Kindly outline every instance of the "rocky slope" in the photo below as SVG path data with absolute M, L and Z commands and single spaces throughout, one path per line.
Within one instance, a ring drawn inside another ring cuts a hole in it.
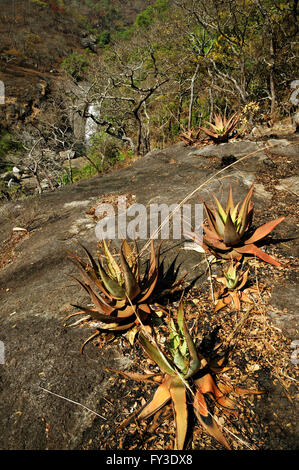
M 227 192 L 228 184 L 232 182 L 236 201 L 244 196 L 251 183 L 255 183 L 255 212 L 254 221 L 256 225 L 282 215 L 287 217 L 273 232 L 273 241 L 265 249 L 282 261 L 285 267 L 278 269 L 263 265 L 258 271 L 258 279 L 271 294 L 265 313 L 268 319 L 281 333 L 291 356 L 290 342 L 297 339 L 298 282 L 295 277 L 298 264 L 298 246 L 296 236 L 298 225 L 298 139 L 294 133 L 282 139 L 265 139 L 261 141 L 242 141 L 202 147 L 184 147 L 181 143 L 164 150 L 155 150 L 126 168 L 67 187 L 59 191 L 2 206 L 0 214 L 0 241 L 2 248 L 0 278 L 0 340 L 5 344 L 5 364 L 0 365 L 0 420 L 5 431 L 0 436 L 0 449 L 73 449 L 104 448 L 102 442 L 108 428 L 112 429 L 123 414 L 123 398 L 121 390 L 118 396 L 105 367 L 127 369 L 132 363 L 132 356 L 124 353 L 118 340 L 99 350 L 90 344 L 84 356 L 79 354 L 79 346 L 92 333 L 88 327 L 59 329 L 64 316 L 71 311 L 70 304 L 84 302 L 86 297 L 68 276 L 75 271 L 66 256 L 66 250 L 77 250 L 77 238 L 94 252 L 96 248 L 95 221 L 92 216 L 96 203 L 114 200 L 118 195 L 127 195 L 128 200 L 147 205 L 151 203 L 179 203 L 198 186 L 202 187 L 189 202 L 197 202 L 208 197 L 213 190 L 223 199 Z M 290 400 L 286 395 L 279 381 L 272 380 L 268 395 L 261 399 L 255 411 L 267 421 L 267 428 L 261 430 L 263 444 L 261 448 L 296 449 L 296 440 L 290 422 L 294 423 L 294 393 L 289 389 Z M 199 286 L 207 280 L 205 256 L 197 252 L 183 250 L 181 242 L 168 240 L 163 246 L 162 253 L 166 268 L 174 261 L 180 275 L 187 274 L 186 283 L 196 279 Z M 114 403 L 104 417 L 107 421 L 83 408 L 44 391 L 43 388 L 80 403 L 100 414 L 108 399 Z M 123 394 L 134 394 L 129 384 Z M 208 441 L 205 448 L 214 448 L 214 443 Z M 234 165 L 224 170 L 227 164 L 235 161 Z M 262 381 L 266 372 L 263 368 L 260 376 Z M 294 367 L 287 356 L 288 367 Z M 21 233 L 16 227 L 27 229 Z

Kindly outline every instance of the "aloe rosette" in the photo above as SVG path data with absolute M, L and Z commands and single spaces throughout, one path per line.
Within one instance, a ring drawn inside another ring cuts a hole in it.
M 203 244 L 195 235 L 192 239 L 201 244 L 204 250 L 213 254 L 219 258 L 240 260 L 243 255 L 248 255 L 255 256 L 275 266 L 282 265 L 276 260 L 259 248 L 256 244 L 262 240 L 280 223 L 284 220 L 284 216 L 264 224 L 256 229 L 252 231 L 253 205 L 251 201 L 255 184 L 252 184 L 242 203 L 234 204 L 232 192 L 232 185 L 230 185 L 226 206 L 224 209 L 217 198 L 213 193 L 216 206 L 210 207 L 204 202 L 204 206 L 206 214 L 206 222 L 203 226 Z
M 97 331 L 88 341 L 97 335 L 102 329 L 116 332 L 127 330 L 140 320 L 145 321 L 152 312 L 149 301 L 157 283 L 159 272 L 159 248 L 156 256 L 153 239 L 151 243 L 151 252 L 148 269 L 142 278 L 140 271 L 140 266 L 137 245 L 132 249 L 127 241 L 123 239 L 119 255 L 120 264 L 115 260 L 104 239 L 103 244 L 103 252 L 96 261 L 89 251 L 81 245 L 87 255 L 89 262 L 69 252 L 72 259 L 81 273 L 82 280 L 72 276 L 83 288 L 89 295 L 94 307 L 85 307 L 71 304 L 81 311 L 69 315 L 65 320 L 75 315 L 88 314 L 91 319 L 97 322 Z
M 152 400 L 144 407 L 138 415 L 138 419 L 146 419 L 154 414 L 170 401 L 172 402 L 176 426 L 176 435 L 175 448 L 179 450 L 183 449 L 187 432 L 188 420 L 187 397 L 191 394 L 194 412 L 198 420 L 205 430 L 227 449 L 232 448 L 217 423 L 216 419 L 210 411 L 207 402 L 208 397 L 214 399 L 215 404 L 222 407 L 226 413 L 237 414 L 237 409 L 233 400 L 227 396 L 232 392 L 238 395 L 261 393 L 255 390 L 247 390 L 222 383 L 216 384 L 214 377 L 216 373 L 221 372 L 226 369 L 223 365 L 224 359 L 209 361 L 197 352 L 196 348 L 185 322 L 182 302 L 180 302 L 177 320 L 179 330 L 174 330 L 172 323 L 171 344 L 168 350 L 170 354 L 166 355 L 160 349 L 157 344 L 141 332 L 140 337 L 141 344 L 147 354 L 160 368 L 163 373 L 162 380 L 155 393 Z
M 226 117 L 216 113 L 214 116 L 214 123 L 210 122 L 206 122 L 210 129 L 203 127 L 199 128 L 204 131 L 215 143 L 227 142 L 231 136 L 232 132 L 235 130 L 241 114 L 237 113 L 232 114 L 230 118 L 226 118 Z
M 222 288 L 216 294 L 217 302 L 214 310 L 215 312 L 225 307 L 231 303 L 235 306 L 236 310 L 240 311 L 241 307 L 241 302 L 253 303 L 247 294 L 251 292 L 255 292 L 256 289 L 252 287 L 246 287 L 248 279 L 249 268 L 245 272 L 238 270 L 239 264 L 232 261 L 229 266 L 224 272 L 224 276 L 216 279 L 218 282 L 222 284 Z

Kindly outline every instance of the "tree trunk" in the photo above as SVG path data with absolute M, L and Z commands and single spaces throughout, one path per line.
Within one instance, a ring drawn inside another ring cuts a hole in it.
M 191 130 L 192 124 L 192 116 L 194 100 L 194 88 L 195 82 L 199 69 L 200 64 L 198 62 L 194 73 L 191 80 L 190 95 L 189 113 L 188 120 L 188 130 Z
M 271 32 L 270 45 L 270 65 L 269 78 L 270 86 L 271 104 L 271 108 L 270 113 L 272 121 L 274 118 L 275 111 L 276 107 L 276 98 L 275 87 L 274 76 L 275 56 L 273 39 L 273 35 Z

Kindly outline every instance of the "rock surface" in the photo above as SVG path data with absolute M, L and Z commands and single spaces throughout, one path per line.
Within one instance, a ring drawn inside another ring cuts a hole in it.
M 25 235 L 9 253 L 0 274 L 0 339 L 5 345 L 5 364 L 0 365 L 0 420 L 5 431 L 0 436 L 0 449 L 73 449 L 84 448 L 85 437 L 97 419 L 97 426 L 105 422 L 85 408 L 47 393 L 44 388 L 83 405 L 101 414 L 100 399 L 109 389 L 109 375 L 105 374 L 105 366 L 125 369 L 129 363 L 117 346 L 111 345 L 99 351 L 90 346 L 86 355 L 79 355 L 79 346 L 91 333 L 88 328 L 60 329 L 62 318 L 70 312 L 70 304 L 84 302 L 85 296 L 68 276 L 73 273 L 73 266 L 66 257 L 66 250 L 75 251 L 77 238 L 94 253 L 96 244 L 95 221 L 87 212 L 105 198 L 125 195 L 140 204 L 161 203 L 178 204 L 195 189 L 199 188 L 187 202 L 198 202 L 209 197 L 213 190 L 224 200 L 229 183 L 233 183 L 235 201 L 244 196 L 252 182 L 256 182 L 255 201 L 255 220 L 258 225 L 283 214 L 289 217 L 274 230 L 273 238 L 282 242 L 270 245 L 265 249 L 285 263 L 293 263 L 298 255 L 294 229 L 298 223 L 294 209 L 298 204 L 295 188 L 298 183 L 298 141 L 293 134 L 285 142 L 273 139 L 269 142 L 235 142 L 202 148 L 188 147 L 178 144 L 164 150 L 154 150 L 128 167 L 39 196 L 0 207 L 0 243 L 5 247 L 14 227 L 27 228 Z M 298 285 L 291 267 L 294 279 L 287 289 L 270 278 L 274 312 L 271 317 L 276 326 L 293 340 L 298 338 L 296 328 Z M 175 259 L 180 274 L 187 274 L 187 280 L 193 280 L 206 270 L 205 257 L 198 252 L 182 250 L 182 241 L 169 241 L 163 245 L 162 254 L 168 266 Z M 222 159 L 232 155 L 237 163 L 227 169 Z M 256 151 L 252 156 L 240 161 L 243 156 Z

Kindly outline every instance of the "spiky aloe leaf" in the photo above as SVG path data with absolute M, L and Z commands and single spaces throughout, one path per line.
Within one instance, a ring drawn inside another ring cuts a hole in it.
M 155 413 L 163 407 L 171 398 L 169 389 L 169 385 L 172 379 L 169 375 L 166 375 L 161 385 L 157 389 L 151 402 L 146 405 L 143 409 L 138 415 L 138 419 L 145 419 L 149 417 Z
M 219 215 L 220 216 L 224 226 L 226 222 L 227 212 L 228 212 L 227 210 L 225 211 L 222 206 L 221 204 L 215 195 L 213 194 L 214 199 L 216 203 Z
M 181 300 L 179 305 L 178 312 L 178 324 L 181 325 L 187 345 L 188 349 L 189 357 L 189 365 L 188 370 L 185 375 L 185 378 L 191 377 L 201 366 L 201 360 L 199 356 L 192 338 L 188 329 L 184 318 L 184 314 L 183 305 Z
M 210 388 L 208 389 L 205 388 L 205 376 L 195 381 L 196 385 L 196 391 L 193 404 L 194 410 L 196 416 L 199 421 L 209 434 L 213 437 L 226 448 L 230 450 L 231 448 L 227 440 L 221 431 L 219 427 L 212 414 L 209 412 L 205 398 L 205 394 L 212 391 Z
M 139 335 L 139 339 L 142 346 L 146 352 L 153 361 L 155 361 L 162 371 L 171 376 L 176 376 L 177 374 L 167 358 L 166 357 L 158 347 L 150 342 L 145 336 L 142 332 Z
M 186 390 L 185 386 L 179 378 L 173 378 L 170 383 L 169 389 L 172 400 L 173 408 L 175 417 L 176 427 L 176 441 L 175 450 L 182 450 L 184 446 L 185 439 L 187 430 L 188 419 L 188 415 L 186 399 Z
M 122 276 L 121 275 L 121 271 L 118 264 L 115 260 L 114 256 L 113 256 L 108 248 L 106 241 L 103 238 L 103 244 L 104 252 L 106 256 L 107 260 L 107 264 L 109 271 L 109 272 L 114 279 L 115 280 L 119 283 L 120 285 Z
M 151 253 L 150 258 L 149 269 L 147 278 L 147 282 L 143 289 L 142 296 L 140 299 L 140 302 L 143 302 L 149 298 L 153 292 L 156 286 L 158 280 L 159 272 L 159 261 L 161 244 L 162 242 L 159 245 L 157 251 L 157 255 L 156 257 L 154 246 L 154 242 L 152 238 L 151 243 Z
M 280 223 L 285 219 L 285 216 L 284 216 L 279 217 L 279 218 L 264 224 L 256 229 L 252 236 L 248 239 L 247 239 L 245 243 L 247 244 L 251 244 L 263 239 L 265 237 Z
M 120 259 L 124 278 L 125 288 L 125 293 L 127 297 L 131 300 L 133 300 L 140 292 L 140 288 L 129 265 L 127 260 L 123 253 L 123 246 L 120 252 Z
M 102 265 L 100 261 L 99 263 L 99 272 L 104 285 L 107 290 L 112 296 L 113 298 L 117 299 L 121 299 L 125 298 L 125 289 L 121 286 L 119 285 L 117 281 L 113 279 L 109 276 L 108 275 Z
M 251 201 L 252 197 L 254 188 L 254 184 L 252 184 L 241 205 L 238 216 L 239 232 L 241 238 L 243 236 L 248 225 L 249 219 Z
M 247 244 L 243 246 L 235 248 L 236 251 L 241 254 L 241 255 L 246 254 L 252 255 L 257 257 L 268 263 L 278 267 L 282 264 L 276 260 L 259 248 L 256 245 L 252 244 Z
M 224 243 L 228 246 L 233 246 L 239 244 L 241 239 L 236 229 L 231 217 L 230 212 L 227 215 L 227 217 L 224 232 Z
M 232 186 L 230 183 L 229 190 L 226 206 L 225 213 L 226 215 L 228 212 L 232 212 L 234 209 L 234 205 L 232 191 Z

